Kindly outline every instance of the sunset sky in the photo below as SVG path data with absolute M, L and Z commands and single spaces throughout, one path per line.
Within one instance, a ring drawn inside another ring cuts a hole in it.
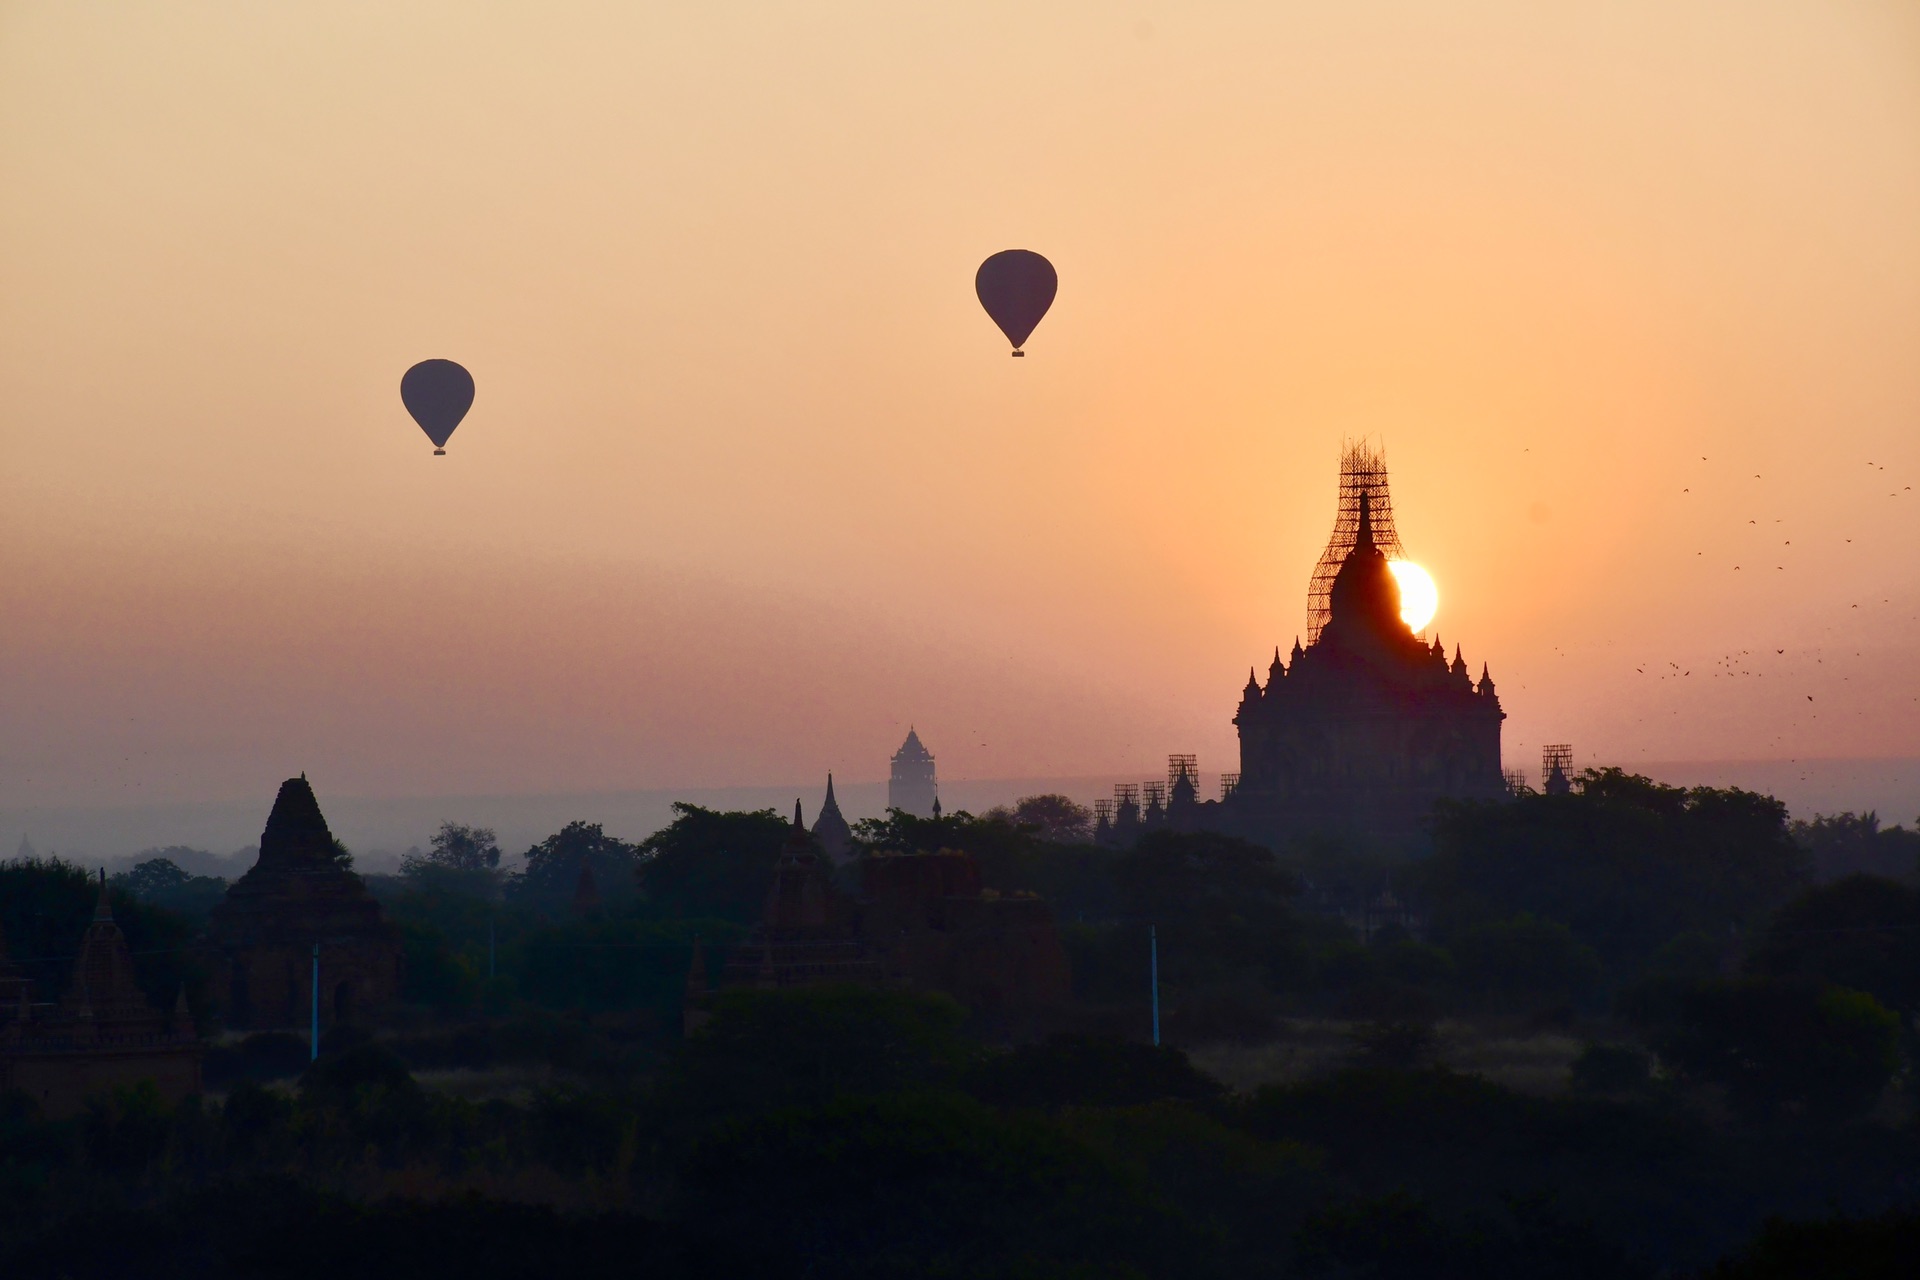
M 33 3 L 0 4 L 0 806 L 263 798 L 302 768 L 330 794 L 389 796 L 719 786 L 879 775 L 912 721 L 952 778 L 1154 772 L 1171 750 L 1235 768 L 1232 712 L 1247 671 L 1304 631 L 1307 578 L 1331 527 L 1341 441 L 1365 435 L 1386 448 L 1401 539 L 1442 593 L 1433 631 L 1499 682 L 1510 763 L 1536 764 L 1542 741 L 1574 741 L 1583 762 L 1920 756 L 1920 7 L 1907 0 L 1101 4 Z M 1044 252 L 1060 270 L 1059 299 L 1017 362 L 972 296 L 976 264 L 1011 246 Z M 479 398 L 441 459 L 399 404 L 401 372 L 429 356 L 466 364 Z

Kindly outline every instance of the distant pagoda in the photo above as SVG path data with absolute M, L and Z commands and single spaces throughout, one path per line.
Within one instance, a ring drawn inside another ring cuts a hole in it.
M 831 861 L 836 864 L 845 862 L 854 852 L 852 832 L 837 803 L 832 776 L 829 772 L 824 801 L 810 833 Z
M 902 747 L 892 756 L 888 807 L 922 818 L 937 816 L 938 792 L 934 757 L 922 744 L 912 726 Z

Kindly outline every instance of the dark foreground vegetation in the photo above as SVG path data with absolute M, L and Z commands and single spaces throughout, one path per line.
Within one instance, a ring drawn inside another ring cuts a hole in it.
M 207 1060 L 208 1096 L 171 1108 L 137 1088 L 99 1099 L 83 1117 L 49 1122 L 18 1098 L 0 1102 L 0 1270 L 8 1275 L 249 1276 L 602 1274 L 784 1276 L 1906 1276 L 1920 1240 L 1920 1130 L 1913 1098 L 1920 991 L 1920 865 L 1904 831 L 1849 817 L 1793 828 L 1775 802 L 1739 792 L 1679 791 L 1604 772 L 1576 793 L 1444 813 L 1431 857 L 1409 864 L 1319 845 L 1271 853 L 1221 836 L 1156 832 L 1130 851 L 1076 843 L 1072 815 L 894 818 L 859 831 L 870 848 L 968 850 L 992 888 L 1047 896 L 1075 956 L 1076 1000 L 1047 1035 L 1014 1045 L 937 994 L 851 988 L 723 993 L 705 1030 L 683 1039 L 678 1010 L 694 937 L 720 946 L 752 926 L 784 831 L 778 816 L 683 809 L 676 825 L 635 847 L 578 824 L 543 842 L 508 876 L 487 833 L 454 827 L 376 890 L 408 935 L 408 1005 L 380 1027 L 331 1032 L 319 1062 L 289 1033 L 219 1037 Z M 193 887 L 152 868 L 114 898 L 154 995 L 195 983 Z M 0 919 L 16 957 L 56 956 L 92 909 L 84 876 L 55 862 L 0 867 Z M 1470 1033 L 1571 1045 L 1552 1081 L 1515 1084 L 1448 1064 L 1447 1037 Z M 1339 1053 L 1227 1085 L 1195 1064 L 1275 1055 L 1338 1027 Z M 1324 906 L 1346 880 L 1367 900 L 1389 883 L 1413 912 L 1357 928 Z M 1164 1047 L 1148 1045 L 1147 926 L 1160 940 Z

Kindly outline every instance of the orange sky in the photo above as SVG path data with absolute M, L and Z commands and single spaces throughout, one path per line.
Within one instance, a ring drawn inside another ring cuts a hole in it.
M 257 797 L 301 767 L 339 794 L 389 795 L 711 785 L 878 774 L 911 719 L 953 777 L 1155 771 L 1175 749 L 1233 768 L 1232 709 L 1247 668 L 1303 629 L 1306 579 L 1329 530 L 1341 438 L 1385 442 L 1403 543 L 1440 583 L 1439 635 L 1500 682 L 1514 764 L 1565 738 L 1588 760 L 1920 755 L 1920 483 L 1920 10 L 1907 2 L 1255 3 L 1156 5 L 114 4 L 0 3 L 0 804 Z M 973 267 L 1002 247 L 1037 248 L 1060 268 L 1060 299 L 1017 363 L 971 297 Z M 439 460 L 397 403 L 400 372 L 430 355 L 462 360 L 478 379 L 476 408 Z

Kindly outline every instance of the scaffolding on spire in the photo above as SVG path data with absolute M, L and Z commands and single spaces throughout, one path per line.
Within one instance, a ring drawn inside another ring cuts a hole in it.
M 1543 746 L 1542 765 L 1542 784 L 1544 789 L 1552 782 L 1556 769 L 1560 774 L 1562 787 L 1571 781 L 1573 773 L 1573 750 L 1571 744 L 1548 744 Z
M 1236 771 L 1222 773 L 1220 779 L 1220 799 L 1224 801 L 1231 797 L 1238 786 L 1241 774 Z
M 1167 784 L 1169 796 L 1182 774 L 1186 777 L 1197 793 L 1199 781 L 1196 754 L 1176 754 L 1168 755 L 1168 775 Z
M 1332 583 L 1357 540 L 1362 494 L 1367 494 L 1373 544 L 1390 560 L 1406 558 L 1395 529 L 1383 449 L 1374 449 L 1364 439 L 1345 443 L 1341 457 L 1338 509 L 1332 536 L 1310 579 L 1308 607 L 1308 643 L 1317 640 L 1329 617 Z

